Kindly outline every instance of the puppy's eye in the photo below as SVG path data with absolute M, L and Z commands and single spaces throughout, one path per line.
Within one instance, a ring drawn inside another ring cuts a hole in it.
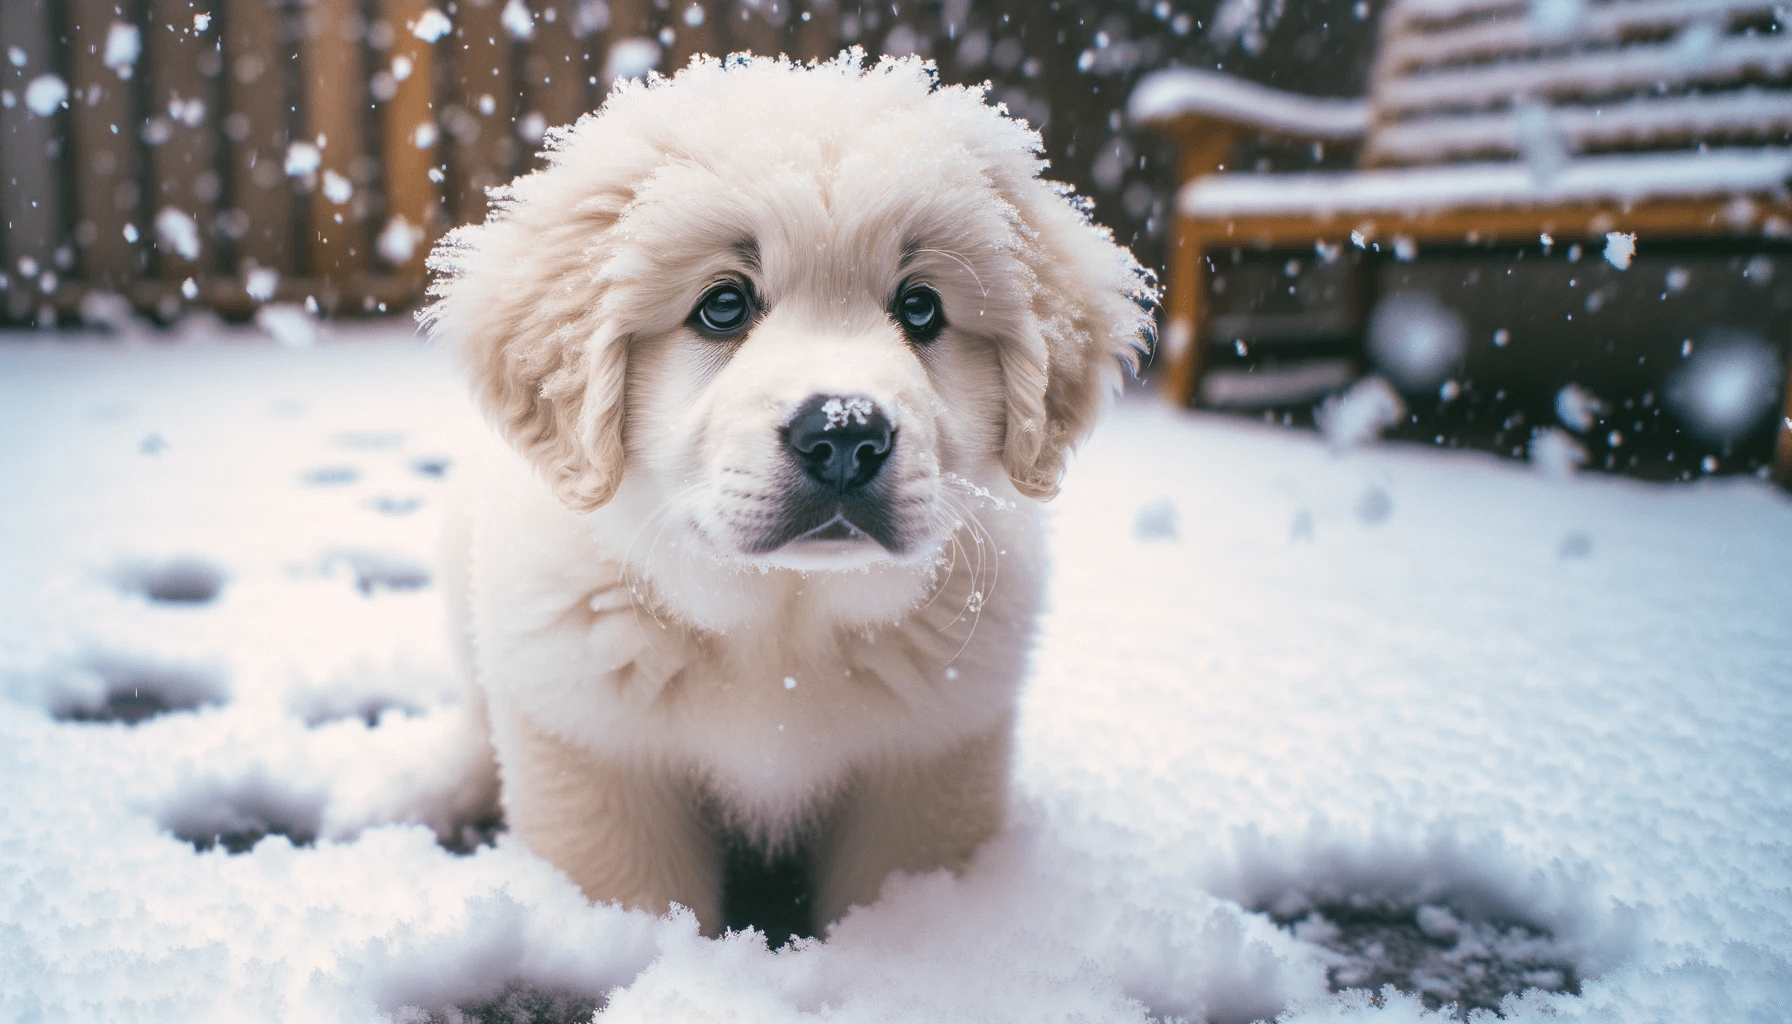
M 924 342 L 933 340 L 945 325 L 945 319 L 938 294 L 928 287 L 915 287 L 904 290 L 896 301 L 894 313 L 899 325 L 915 340 Z
M 752 302 L 745 290 L 732 282 L 713 287 L 702 299 L 693 314 L 694 326 L 706 333 L 724 335 L 736 333 L 748 323 L 752 312 Z

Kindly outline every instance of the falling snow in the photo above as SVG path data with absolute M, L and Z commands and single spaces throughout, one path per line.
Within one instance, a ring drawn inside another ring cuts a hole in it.
M 63 107 L 68 97 L 68 86 L 60 77 L 53 74 L 44 74 L 33 79 L 27 86 L 25 92 L 25 101 L 27 108 L 40 117 L 49 117 Z
M 192 216 L 183 210 L 171 206 L 162 208 L 155 218 L 154 224 L 157 235 L 158 244 L 172 250 L 185 260 L 195 260 L 200 256 L 201 244 L 198 228 Z

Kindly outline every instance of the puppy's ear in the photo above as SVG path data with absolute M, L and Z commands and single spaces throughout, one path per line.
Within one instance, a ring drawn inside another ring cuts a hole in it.
M 452 230 L 429 256 L 434 304 L 418 315 L 433 337 L 457 352 L 470 378 L 475 397 L 500 434 L 535 466 L 565 506 L 580 512 L 595 510 L 611 499 L 623 475 L 623 418 L 628 339 L 609 314 L 604 266 L 611 249 L 609 234 L 643 173 L 646 161 L 614 160 L 580 166 L 563 159 L 492 194 L 495 206 L 485 222 Z M 575 128 L 556 141 L 565 149 Z
M 1153 276 L 1139 265 L 1128 250 L 1114 242 L 1110 231 L 1091 222 L 1086 205 L 1062 186 L 1029 175 L 1023 180 L 1009 180 L 1005 196 L 1018 213 L 1020 238 L 1018 256 L 1034 276 L 1029 323 L 1020 345 L 1004 351 L 1003 365 L 1009 409 L 1003 456 L 1006 469 L 1020 491 L 1036 498 L 1055 496 L 1068 452 L 1089 433 L 1110 395 L 1120 390 L 1122 370 L 1134 373 L 1152 344 L 1158 290 Z

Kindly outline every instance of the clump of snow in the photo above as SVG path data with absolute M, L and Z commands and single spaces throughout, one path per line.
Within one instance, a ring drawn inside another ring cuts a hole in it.
M 436 8 L 431 7 L 425 9 L 409 27 L 414 37 L 426 43 L 435 43 L 453 30 L 453 26 L 449 18 Z
M 115 21 L 109 25 L 102 55 L 102 63 L 114 71 L 121 80 L 130 80 L 134 67 L 141 54 L 141 34 L 136 25 Z
M 1606 261 L 1618 270 L 1627 270 L 1636 251 L 1636 234 L 1613 231 L 1606 234 L 1606 243 L 1603 255 Z
M 1546 476 L 1559 479 L 1571 476 L 1587 462 L 1587 454 L 1583 446 L 1566 432 L 1551 426 L 1534 431 L 1530 440 L 1528 458 L 1531 465 Z
M 83 295 L 79 309 L 79 313 L 84 323 L 102 327 L 116 334 L 135 334 L 141 326 L 130 300 L 118 293 L 94 289 Z
M 288 303 L 263 305 L 255 314 L 255 323 L 282 345 L 291 348 L 307 348 L 316 344 L 319 337 L 319 330 L 314 314 L 303 307 Z
M 1714 330 L 1704 337 L 1683 366 L 1669 380 L 1664 394 L 1668 405 L 1694 435 L 1715 443 L 1728 443 L 1742 438 L 1758 427 L 1772 411 L 1784 377 L 1776 349 L 1759 336 L 1746 331 Z
M 1773 258 L 1765 254 L 1757 254 L 1749 259 L 1743 270 L 1743 277 L 1757 287 L 1765 287 L 1772 282 L 1775 271 L 1775 263 Z
M 855 421 L 861 426 L 866 425 L 877 411 L 875 405 L 868 399 L 861 397 L 850 397 L 843 399 L 835 397 L 824 402 L 820 408 L 826 419 L 823 429 L 828 430 L 849 426 Z
M 284 160 L 284 170 L 287 175 L 297 177 L 314 173 L 321 165 L 321 154 L 318 147 L 309 142 L 300 140 L 291 142 L 287 149 Z
M 323 173 L 322 180 L 323 184 L 322 191 L 326 198 L 333 203 L 340 205 L 347 203 L 354 195 L 354 186 L 351 180 L 331 169 L 326 169 Z
M 1558 419 L 1576 433 L 1586 433 L 1607 410 L 1606 404 L 1594 394 L 1578 384 L 1571 382 L 1559 389 L 1555 399 L 1555 409 Z
M 609 28 L 611 21 L 611 12 L 605 0 L 578 0 L 573 12 L 572 26 L 574 34 L 581 39 Z
M 1329 397 L 1316 411 L 1315 420 L 1323 435 L 1335 450 L 1342 450 L 1375 440 L 1383 430 L 1399 422 L 1405 414 L 1405 405 L 1396 391 L 1383 377 L 1371 376 L 1357 381 L 1347 392 Z
M 196 127 L 203 123 L 206 111 L 206 105 L 203 100 L 197 97 L 183 99 L 177 92 L 171 96 L 168 108 L 169 117 L 174 121 L 190 127 Z
M 1207 36 L 1222 54 L 1236 44 L 1249 54 L 1261 52 L 1266 40 L 1260 20 L 1261 0 L 1223 0 L 1214 14 Z
M 661 47 L 653 40 L 642 38 L 626 38 L 615 41 L 610 47 L 604 67 L 603 80 L 613 83 L 621 79 L 643 78 L 657 66 L 661 58 Z
M 1370 355 L 1382 373 L 1403 391 L 1410 393 L 1433 390 L 1444 380 L 1466 352 L 1466 326 L 1461 314 L 1425 292 L 1392 295 L 1378 302 L 1370 316 L 1367 342 Z
M 411 225 L 403 215 L 399 214 L 391 217 L 377 238 L 376 245 L 381 256 L 393 265 L 403 265 L 410 261 L 416 250 L 417 243 L 422 240 L 422 231 Z
M 168 206 L 159 211 L 154 222 L 158 245 L 173 250 L 183 259 L 195 261 L 201 253 L 201 244 L 198 228 L 192 216 L 179 208 Z
M 59 76 L 52 74 L 42 74 L 27 84 L 24 95 L 26 107 L 39 117 L 48 117 L 62 108 L 68 97 L 68 86 Z
M 258 302 L 266 302 L 272 299 L 277 292 L 280 276 L 277 269 L 268 267 L 250 266 L 245 275 L 244 285 L 246 294 L 252 299 Z
M 534 35 L 534 17 L 523 0 L 508 0 L 500 15 L 501 23 L 508 34 L 514 39 L 521 41 L 532 39 Z

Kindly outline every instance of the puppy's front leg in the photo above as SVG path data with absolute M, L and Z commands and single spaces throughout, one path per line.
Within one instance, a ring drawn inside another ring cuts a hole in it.
M 508 825 L 535 852 L 564 870 L 590 899 L 665 914 L 673 901 L 693 909 L 706 936 L 720 934 L 721 853 L 701 814 L 690 784 L 674 773 L 605 759 L 518 717 L 500 746 L 503 801 Z
M 924 872 L 944 867 L 957 871 L 969 860 L 977 847 L 1000 831 L 1005 815 L 1011 748 L 1011 726 L 1006 724 L 934 759 L 880 764 L 868 768 L 846 795 L 820 845 L 816 877 L 818 924 L 823 927 L 844 915 L 852 904 L 870 904 L 877 896 L 885 877 L 894 870 Z

